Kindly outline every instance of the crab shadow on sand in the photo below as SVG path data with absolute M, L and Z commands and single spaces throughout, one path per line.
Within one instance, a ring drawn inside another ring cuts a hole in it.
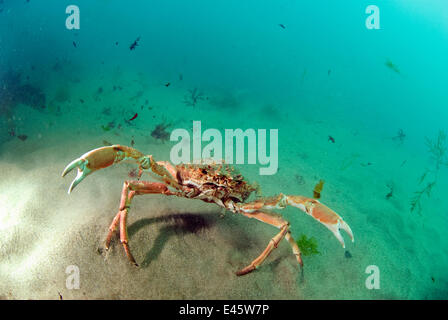
M 144 268 L 148 267 L 153 260 L 156 260 L 171 237 L 186 234 L 197 234 L 212 227 L 217 222 L 218 218 L 216 213 L 201 214 L 183 213 L 181 214 L 171 214 L 162 216 L 140 219 L 128 227 L 128 233 L 130 238 L 141 229 L 149 225 L 156 223 L 167 223 L 167 225 L 160 228 L 158 236 L 157 236 L 151 249 L 147 252 L 144 261 L 139 265 Z
M 227 218 L 221 219 L 218 212 L 211 212 L 207 213 L 172 213 L 157 217 L 143 218 L 128 226 L 128 234 L 130 239 L 142 229 L 150 225 L 158 223 L 162 223 L 167 224 L 160 228 L 151 248 L 145 255 L 145 259 L 140 263 L 140 267 L 146 268 L 159 257 L 165 246 L 172 237 L 177 237 L 188 234 L 199 234 L 204 231 L 212 228 L 218 223 L 221 228 L 232 230 L 235 232 L 222 234 L 225 242 L 236 250 L 240 251 L 244 255 L 254 248 L 255 237 L 253 233 L 247 231 L 247 226 L 242 225 L 240 226 L 235 225 L 235 221 Z M 262 264 L 271 268 L 276 269 L 289 250 L 271 261 Z M 263 250 L 265 242 L 264 238 L 256 246 Z M 304 279 L 303 268 L 301 268 L 299 281 L 303 283 Z M 266 238 L 266 245 L 270 239 Z M 236 232 L 239 236 L 234 236 Z

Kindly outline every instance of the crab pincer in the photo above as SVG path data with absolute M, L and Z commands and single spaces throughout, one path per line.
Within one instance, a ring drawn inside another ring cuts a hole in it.
M 88 152 L 73 161 L 67 165 L 62 174 L 63 177 L 75 168 L 78 168 L 78 173 L 68 190 L 68 194 L 86 177 L 94 171 L 108 167 L 120 161 L 131 159 L 137 160 L 140 164 L 140 166 L 147 166 L 146 160 L 143 154 L 133 148 L 117 145 L 110 146 L 106 146 L 95 149 Z
M 321 223 L 331 231 L 335 236 L 341 244 L 343 248 L 345 248 L 345 244 L 339 229 L 342 229 L 346 231 L 353 243 L 354 241 L 354 237 L 351 229 L 347 223 L 335 212 L 317 200 L 301 196 L 287 196 L 287 203 L 291 205 L 300 209 Z

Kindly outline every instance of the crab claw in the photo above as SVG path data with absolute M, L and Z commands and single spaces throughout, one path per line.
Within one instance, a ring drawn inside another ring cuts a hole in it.
M 73 189 L 89 174 L 93 171 L 88 167 L 87 168 L 88 160 L 82 158 L 78 158 L 71 162 L 64 170 L 62 174 L 62 178 L 63 177 L 68 173 L 74 169 L 76 167 L 78 167 L 78 173 L 76 177 L 71 184 L 68 190 L 68 194 L 70 194 Z
M 78 168 L 78 173 L 69 188 L 68 193 L 70 194 L 73 189 L 88 175 L 97 170 L 108 167 L 117 162 L 128 159 L 138 160 L 140 163 L 144 163 L 144 158 L 143 154 L 136 150 L 125 146 L 115 145 L 111 146 L 106 146 L 89 151 L 77 159 L 73 160 L 70 164 L 67 165 L 62 174 L 63 177 L 75 168 Z
M 287 196 L 287 203 L 291 205 L 300 209 L 311 216 L 318 221 L 328 228 L 335 236 L 341 244 L 344 249 L 345 247 L 344 240 L 340 232 L 340 228 L 341 229 L 345 230 L 354 243 L 354 237 L 352 232 L 348 224 L 335 212 L 326 206 L 321 203 L 317 200 L 300 196 Z

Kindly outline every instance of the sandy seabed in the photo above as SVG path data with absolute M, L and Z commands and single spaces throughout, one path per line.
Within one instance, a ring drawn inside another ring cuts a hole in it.
M 139 137 L 140 131 L 133 131 L 119 137 L 109 133 L 98 134 L 98 123 L 85 130 L 75 128 L 83 122 L 76 115 L 70 126 L 71 116 L 62 114 L 47 133 L 34 132 L 27 141 L 11 140 L 3 144 L 0 159 L 0 296 L 4 299 L 83 299 L 415 299 L 448 298 L 448 249 L 445 233 L 448 225 L 447 204 L 443 194 L 446 184 L 440 184 L 421 215 L 410 213 L 408 203 L 421 169 L 419 162 L 421 155 L 406 154 L 406 150 L 361 134 L 352 140 L 350 146 L 341 142 L 354 132 L 342 126 L 336 128 L 329 122 L 316 122 L 306 118 L 295 121 L 291 130 L 294 134 L 280 136 L 280 171 L 274 176 L 256 176 L 257 168 L 249 168 L 248 176 L 262 185 L 264 195 L 283 193 L 311 196 L 314 184 L 323 176 L 326 183 L 321 201 L 341 215 L 350 225 L 355 235 L 356 243 L 351 243 L 345 233 L 348 255 L 326 228 L 296 209 L 286 208 L 282 213 L 291 223 L 291 230 L 296 238 L 303 233 L 318 239 L 320 255 L 304 256 L 305 269 L 300 269 L 287 242 L 283 241 L 257 271 L 242 277 L 236 277 L 235 272 L 250 263 L 263 250 L 277 230 L 260 222 L 227 212 L 223 216 L 220 207 L 199 201 L 154 195 L 136 197 L 128 219 L 130 246 L 140 267 L 136 268 L 129 263 L 116 236 L 108 253 L 104 249 L 104 241 L 110 224 L 117 211 L 122 184 L 132 165 L 121 164 L 90 175 L 68 196 L 67 189 L 74 175 L 61 179 L 61 172 L 68 163 L 87 151 L 102 145 L 102 139 L 126 145 L 135 136 L 137 149 L 154 155 L 159 160 L 168 160 L 170 144 Z M 381 289 L 369 291 L 365 285 L 368 265 L 377 265 L 381 273 Z M 80 273 L 80 289 L 66 289 L 67 266 L 78 266 Z M 244 118 L 252 116 L 249 111 L 224 122 L 207 123 L 208 127 L 244 127 Z M 391 178 L 399 182 L 391 199 L 384 198 L 388 191 L 385 186 Z M 176 115 L 179 99 L 163 110 L 165 114 Z M 221 111 L 202 112 L 201 118 L 218 119 Z M 327 131 L 338 138 L 334 145 L 327 143 Z M 191 119 L 182 119 L 175 125 L 191 127 Z M 405 169 L 397 169 L 405 158 L 409 160 Z M 374 164 L 368 167 L 359 165 L 368 161 Z M 300 174 L 302 179 L 298 184 L 296 174 Z M 270 128 L 265 121 L 261 127 Z

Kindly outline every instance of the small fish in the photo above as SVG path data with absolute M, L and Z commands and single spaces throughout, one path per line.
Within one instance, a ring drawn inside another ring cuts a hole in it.
M 386 199 L 390 199 L 393 195 L 393 191 L 391 188 L 389 192 L 385 197 Z
M 179 80 L 182 81 L 183 79 L 183 75 L 181 74 L 179 74 Z
M 131 121 L 137 118 L 138 117 L 138 113 L 134 113 L 136 114 L 131 118 L 127 121 Z
M 171 86 L 170 85 L 170 82 L 169 82 L 164 85 L 167 87 Z
M 399 74 L 401 73 L 397 66 L 393 63 L 392 62 L 390 59 L 387 59 L 385 63 L 386 67 L 387 67 L 393 71 Z
M 77 45 L 75 41 L 72 42 L 72 43 L 75 48 L 77 48 Z
M 302 74 L 300 81 L 300 85 L 302 85 L 307 74 L 307 69 L 305 68 Z
M 16 136 L 21 140 L 24 141 L 29 137 L 26 135 L 20 135 Z
M 116 43 L 115 41 L 115 45 L 118 45 L 119 44 L 118 40 Z
M 331 69 L 329 69 L 328 71 L 328 75 L 329 77 L 331 73 Z
M 101 127 L 103 130 L 104 131 L 110 131 L 110 127 L 108 126 L 101 125 Z
M 80 102 L 83 103 L 84 103 L 84 100 L 83 99 L 79 99 Z
M 106 140 L 103 140 L 103 145 L 105 146 L 109 146 L 114 145 L 112 143 Z
M 330 142 L 335 143 L 335 139 L 331 136 L 328 136 L 328 141 L 332 141 Z
M 279 24 L 277 25 L 284 29 L 286 29 L 285 25 L 281 24 Z
M 130 143 L 132 148 L 135 144 L 135 141 L 133 136 L 131 141 Z
M 370 162 L 366 162 L 368 163 L 361 163 L 361 166 L 366 167 L 372 165 L 372 163 Z
M 140 39 L 140 37 L 139 37 L 130 45 L 130 49 L 131 51 L 133 50 L 138 46 L 138 42 Z

